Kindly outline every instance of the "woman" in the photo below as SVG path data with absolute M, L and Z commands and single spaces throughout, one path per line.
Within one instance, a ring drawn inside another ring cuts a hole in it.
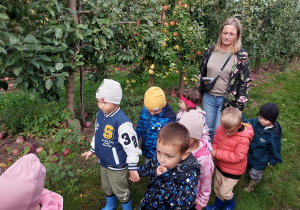
M 251 82 L 251 73 L 249 69 L 249 60 L 248 55 L 241 47 L 242 28 L 238 19 L 230 17 L 225 21 L 220 29 L 217 44 L 209 47 L 204 56 L 200 68 L 199 80 L 202 77 L 209 77 L 214 78 L 220 75 L 211 91 L 204 92 L 203 101 L 203 109 L 206 113 L 207 125 L 209 129 L 211 139 L 213 139 L 216 129 L 220 124 L 220 116 L 223 109 L 227 107 L 234 107 L 238 109 L 242 112 L 248 97 L 247 93 Z M 231 53 L 232 55 L 228 62 L 220 74 L 220 70 L 223 66 Z

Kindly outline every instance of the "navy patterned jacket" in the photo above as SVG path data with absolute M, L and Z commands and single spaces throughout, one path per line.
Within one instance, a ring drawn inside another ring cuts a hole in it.
M 140 177 L 150 177 L 150 181 L 143 199 L 142 198 L 141 203 L 140 209 L 144 210 L 151 209 L 158 209 L 165 210 L 180 209 L 185 210 L 191 208 L 196 198 L 197 188 L 200 172 L 200 165 L 194 155 L 191 153 L 186 159 L 182 161 L 173 169 L 169 169 L 164 173 L 158 176 L 156 170 L 159 164 L 156 155 L 146 165 L 138 167 L 138 172 Z

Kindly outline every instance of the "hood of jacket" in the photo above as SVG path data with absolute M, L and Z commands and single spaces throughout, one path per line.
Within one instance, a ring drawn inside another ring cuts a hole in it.
M 0 195 L 1 201 L 0 208 L 3 209 L 20 210 L 18 209 L 27 210 L 34 210 L 39 204 L 43 189 L 44 185 L 44 181 L 46 173 L 46 169 L 40 162 L 37 156 L 33 154 L 29 154 L 24 156 L 17 161 L 4 172 L 0 177 Z

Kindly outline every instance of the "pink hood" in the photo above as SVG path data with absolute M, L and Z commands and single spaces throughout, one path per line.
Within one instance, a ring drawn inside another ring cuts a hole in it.
M 46 173 L 46 169 L 40 162 L 37 156 L 33 154 L 29 154 L 24 156 L 17 161 L 4 172 L 0 177 L 0 196 L 1 200 L 0 207 L 1 209 L 12 210 L 34 210 L 39 204 L 44 185 L 44 181 Z

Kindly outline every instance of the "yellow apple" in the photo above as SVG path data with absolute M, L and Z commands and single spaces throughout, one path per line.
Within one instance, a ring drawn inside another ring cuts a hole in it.
M 150 67 L 150 69 L 153 69 L 151 70 L 155 69 L 155 65 L 153 64 L 151 64 Z

